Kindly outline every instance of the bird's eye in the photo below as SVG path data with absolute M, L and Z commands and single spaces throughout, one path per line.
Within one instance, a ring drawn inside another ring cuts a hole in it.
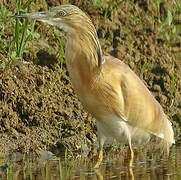
M 58 12 L 55 16 L 56 17 L 62 17 L 66 15 L 66 12 L 62 10 Z

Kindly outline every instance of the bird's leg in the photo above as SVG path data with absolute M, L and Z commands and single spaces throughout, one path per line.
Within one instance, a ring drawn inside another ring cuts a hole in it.
M 131 141 L 130 139 L 128 146 L 128 151 L 130 158 L 129 156 L 129 161 L 128 164 L 129 162 L 129 167 L 132 167 L 133 166 L 134 154 L 132 147 Z
M 98 168 L 99 168 L 101 163 L 103 159 L 103 146 L 100 146 L 98 152 L 98 156 L 96 164 L 96 165 L 93 167 L 97 169 Z
M 99 168 L 101 163 L 103 159 L 103 146 L 106 139 L 106 138 L 102 132 L 98 122 L 97 122 L 98 136 L 99 147 L 97 161 L 95 166 L 93 167 L 95 168 Z
M 128 176 L 130 180 L 134 180 L 134 175 L 132 167 L 128 167 Z
M 94 169 L 95 174 L 96 172 L 97 180 L 104 180 L 104 178 L 100 170 L 98 169 Z
M 170 148 L 171 144 L 169 142 L 165 141 L 164 143 L 165 155 L 168 159 L 170 152 Z M 163 141 L 164 141 L 164 140 L 163 139 Z
M 128 160 L 129 161 L 128 164 L 129 162 L 129 167 L 132 167 L 133 164 L 134 154 L 132 147 L 131 138 L 131 134 L 129 129 L 126 123 L 124 122 L 121 123 L 123 128 L 124 128 L 126 137 L 127 137 L 128 141 L 128 152 L 129 156 L 130 156 Z

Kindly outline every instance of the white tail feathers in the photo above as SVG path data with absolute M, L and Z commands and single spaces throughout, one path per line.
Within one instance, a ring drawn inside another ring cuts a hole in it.
M 170 145 L 175 144 L 174 134 L 172 126 L 172 124 L 167 118 L 165 114 L 164 116 L 163 123 L 162 132 L 164 136 L 163 139 L 167 141 L 167 143 L 171 144 L 169 145 L 172 146 Z
M 151 131 L 149 132 L 157 137 L 159 137 L 156 141 L 157 146 L 162 152 L 168 156 L 169 155 L 170 147 L 173 145 L 171 144 L 175 144 L 174 133 L 173 129 L 172 124 L 168 119 L 166 115 L 165 115 L 163 111 L 162 110 L 161 115 L 159 120 L 161 121 L 159 128 L 158 127 L 157 132 L 153 132 Z
M 172 144 L 175 144 L 174 133 L 172 126 L 172 123 L 170 122 L 165 114 L 163 114 L 163 118 L 161 132 L 163 136 L 164 137 L 159 137 L 163 139 L 161 142 L 161 150 L 167 154 L 167 156 L 169 156 L 170 146 L 171 148 Z
M 174 133 L 173 129 L 172 124 L 168 119 L 166 115 L 165 115 L 163 111 L 162 110 L 161 115 L 159 120 L 161 121 L 160 125 L 158 122 L 159 126 L 157 130 L 157 132 L 150 131 L 151 134 L 153 134 L 158 137 L 162 139 L 167 142 L 167 143 L 169 146 L 169 147 L 173 144 L 175 144 Z

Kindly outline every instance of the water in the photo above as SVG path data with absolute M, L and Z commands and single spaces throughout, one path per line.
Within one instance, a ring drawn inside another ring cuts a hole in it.
M 106 155 L 105 160 L 101 166 L 99 170 L 94 170 L 93 166 L 95 162 L 88 162 L 88 158 L 72 158 L 66 157 L 58 158 L 52 157 L 52 153 L 44 153 L 40 159 L 32 160 L 32 158 L 27 158 L 19 153 L 12 154 L 9 159 L 2 157 L 0 163 L 0 179 L 23 180 L 80 180 L 113 180 L 153 180 L 181 180 L 181 147 L 173 147 L 169 158 L 162 158 L 159 153 L 148 154 L 144 151 L 138 152 L 136 154 L 133 167 L 129 168 L 125 165 L 127 164 L 126 159 L 122 157 L 122 154 L 117 153 Z M 44 160 L 47 158 L 52 158 L 49 160 Z

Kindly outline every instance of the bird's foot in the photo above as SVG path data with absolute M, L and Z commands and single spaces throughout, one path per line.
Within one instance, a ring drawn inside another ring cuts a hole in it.
M 98 169 L 100 166 L 101 162 L 97 161 L 97 162 L 94 167 L 94 169 Z
M 98 169 L 100 166 L 102 162 L 103 158 L 103 151 L 104 150 L 100 149 L 98 154 L 98 158 L 96 163 L 94 167 L 94 169 Z

